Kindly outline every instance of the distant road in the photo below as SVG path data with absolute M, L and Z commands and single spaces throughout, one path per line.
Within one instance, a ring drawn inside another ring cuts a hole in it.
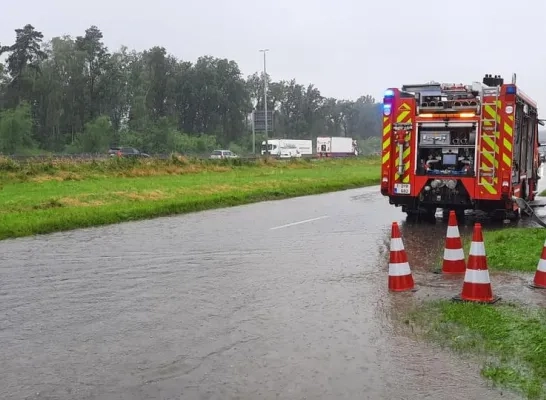
M 102 153 L 81 153 L 79 154 L 63 154 L 41 155 L 0 155 L 0 157 L 6 157 L 15 160 L 24 161 L 56 159 L 74 159 L 78 160 L 107 159 L 112 157 L 110 155 Z M 210 154 L 177 154 L 180 156 L 191 158 L 204 159 L 209 159 Z M 162 159 L 168 159 L 173 155 L 170 153 L 166 153 L 164 154 L 151 154 L 149 158 Z M 241 159 L 251 160 L 263 157 L 264 156 L 258 154 L 256 155 L 244 155 L 237 157 Z M 304 155 L 300 158 L 321 159 L 315 154 L 311 155 Z M 364 157 L 377 156 L 376 153 L 372 155 L 367 155 L 351 156 L 346 158 L 360 158 Z M 282 158 L 287 160 L 289 158 Z M 126 156 L 125 158 L 130 158 Z
M 80 154 L 70 154 L 72 155 L 64 154 L 42 155 L 31 156 L 25 155 L 0 156 L 1 157 L 6 157 L 14 160 L 25 161 L 39 160 L 58 159 L 73 159 L 78 160 L 107 159 L 112 157 L 108 155 L 100 153 L 101 154 L 95 154 L 84 153 Z M 200 159 L 209 159 L 209 154 L 188 155 L 180 154 L 182 156 Z M 151 158 L 160 159 L 169 159 L 172 154 L 154 154 L 149 157 Z M 262 157 L 261 155 L 248 155 L 239 157 L 237 158 L 248 160 L 256 159 Z M 315 155 L 306 155 L 301 158 L 319 158 Z

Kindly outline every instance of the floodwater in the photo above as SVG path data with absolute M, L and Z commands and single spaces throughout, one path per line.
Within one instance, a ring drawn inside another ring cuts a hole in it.
M 434 223 L 409 224 L 402 221 L 401 232 L 411 268 L 416 281 L 416 285 L 419 289 L 414 297 L 419 299 L 426 298 L 443 298 L 448 299 L 458 294 L 462 288 L 462 276 L 446 276 L 438 273 L 441 266 L 441 257 L 445 243 L 445 237 L 448 223 L 439 219 Z M 533 289 L 528 286 L 534 278 L 532 274 L 508 272 L 490 272 L 490 277 L 494 294 L 507 301 L 516 301 L 524 305 L 541 306 L 546 306 L 546 292 L 539 290 Z M 462 238 L 471 240 L 473 231 L 473 219 L 468 219 L 460 223 L 459 230 Z M 535 226 L 536 222 L 530 218 L 525 218 L 506 226 Z M 482 229 L 487 230 L 493 230 L 500 229 L 503 224 L 490 224 L 482 222 Z M 537 263 L 541 253 L 537 252 Z M 540 215 L 543 211 L 538 211 L 536 215 Z M 485 241 L 486 254 L 488 245 Z M 389 246 L 387 241 L 384 246 Z
M 456 276 L 452 277 L 431 273 L 440 267 L 438 256 L 444 250 L 447 222 L 441 219 L 441 210 L 438 210 L 437 219 L 431 223 L 412 223 L 404 221 L 401 224 L 401 232 L 410 265 L 419 289 L 413 298 L 450 298 L 459 293 L 462 287 L 461 277 Z M 494 294 L 499 296 L 506 301 L 515 301 L 526 305 L 546 307 L 546 293 L 540 290 L 532 289 L 528 285 L 532 280 L 533 274 L 507 272 L 490 272 L 491 281 Z M 533 218 L 525 216 L 516 221 L 492 223 L 485 221 L 481 221 L 483 231 L 502 229 L 506 227 L 515 227 L 524 228 L 541 226 Z M 471 239 L 475 220 L 471 217 L 467 217 L 464 221 L 458 221 L 460 234 L 463 239 Z M 540 206 L 533 209 L 536 215 L 546 221 L 546 207 Z M 546 177 L 539 181 L 539 192 L 546 190 Z M 538 197 L 536 204 L 546 204 L 546 199 Z M 543 167 L 539 173 L 542 177 L 546 171 Z M 389 238 L 387 237 L 385 243 L 387 247 Z M 537 263 L 540 256 L 538 252 L 537 257 Z M 486 252 L 487 254 L 487 243 L 485 243 Z
M 458 293 L 461 282 L 446 282 L 431 272 L 433 249 L 442 249 L 446 224 L 422 225 L 405 224 L 403 215 L 378 194 L 377 187 L 303 198 L 257 204 L 175 217 L 0 242 L 0 398 L 5 399 L 361 399 L 509 399 L 518 397 L 489 388 L 480 376 L 479 366 L 410 338 L 393 316 L 421 294 L 450 297 Z M 387 290 L 387 256 L 390 223 L 399 221 L 419 289 L 417 293 L 390 294 Z M 498 288 L 517 295 L 522 283 L 511 279 Z

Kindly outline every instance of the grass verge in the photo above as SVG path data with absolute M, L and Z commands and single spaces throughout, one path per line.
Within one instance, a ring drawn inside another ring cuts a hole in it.
M 535 272 L 541 255 L 543 246 L 546 238 L 546 229 L 542 228 L 503 228 L 505 229 L 491 231 L 483 230 L 484 241 L 488 262 L 488 269 L 495 271 Z M 438 253 L 433 270 L 438 273 L 441 271 L 441 267 L 443 260 L 443 250 Z M 463 247 L 467 262 L 471 243 L 471 236 L 463 238 Z
M 427 303 L 411 314 L 410 320 L 421 329 L 425 336 L 433 341 L 465 355 L 476 356 L 483 360 L 482 375 L 497 385 L 520 392 L 529 399 L 546 399 L 546 310 L 528 309 L 512 304 L 506 304 L 492 306 L 467 303 L 455 303 L 444 300 Z
M 75 163 L 52 162 L 35 165 L 15 165 L 2 177 L 0 195 L 0 239 L 10 238 L 113 223 L 243 204 L 259 201 L 322 193 L 379 184 L 379 160 L 375 158 L 356 159 L 312 161 L 308 160 L 282 161 L 189 161 L 180 159 L 131 161 L 109 160 L 101 162 Z
M 546 229 L 542 228 L 510 228 L 505 229 L 492 231 L 484 231 L 484 240 L 486 252 L 488 260 L 488 267 L 493 270 L 526 272 L 535 272 L 541 255 L 543 246 L 546 238 Z M 467 254 L 470 247 L 470 240 L 465 242 L 465 254 Z

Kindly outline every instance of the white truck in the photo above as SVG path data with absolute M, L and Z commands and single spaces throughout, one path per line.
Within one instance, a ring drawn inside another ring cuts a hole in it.
M 349 137 L 317 137 L 316 146 L 316 152 L 319 157 L 337 157 L 358 156 L 358 148 L 356 140 Z
M 313 154 L 312 140 L 303 140 L 281 139 L 271 139 L 267 141 L 270 155 L 275 157 L 284 158 L 300 157 Z M 266 155 L 266 141 L 262 142 L 261 154 Z

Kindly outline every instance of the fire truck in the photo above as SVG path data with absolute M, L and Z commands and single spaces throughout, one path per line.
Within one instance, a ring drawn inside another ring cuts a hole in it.
M 445 214 L 454 209 L 459 215 L 464 215 L 466 209 L 485 213 L 489 218 L 518 219 L 520 212 L 514 198 L 518 197 L 532 202 L 537 194 L 538 172 L 541 161 L 539 153 L 538 126 L 545 124 L 538 118 L 537 104 L 516 85 L 516 75 L 512 75 L 512 83 L 507 83 L 498 75 L 486 74 L 482 81 L 469 84 L 438 83 L 434 82 L 404 85 L 400 88 L 390 88 L 385 91 L 383 103 L 383 128 L 382 143 L 381 194 L 389 198 L 390 204 L 400 207 L 408 216 L 423 215 L 433 217 L 439 207 Z

